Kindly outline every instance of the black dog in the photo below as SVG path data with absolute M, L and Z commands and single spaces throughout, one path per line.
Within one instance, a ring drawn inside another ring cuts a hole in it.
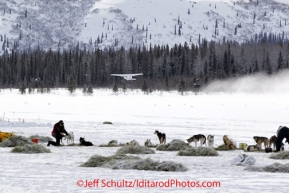
M 266 147 L 265 150 L 266 153 L 268 153 L 272 152 L 272 148 L 270 147 Z
M 166 142 L 166 134 L 164 133 L 162 133 L 157 130 L 155 130 L 154 134 L 156 134 L 157 135 L 161 145 L 162 143 L 165 144 Z
M 79 141 L 80 139 L 80 145 L 89 146 L 93 146 L 93 144 L 91 142 L 87 141 L 85 141 L 85 139 L 81 137 L 80 137 Z

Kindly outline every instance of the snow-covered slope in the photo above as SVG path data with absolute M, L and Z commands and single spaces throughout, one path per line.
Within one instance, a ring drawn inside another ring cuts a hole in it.
M 171 46 L 175 44 L 196 43 L 201 39 L 220 41 L 227 40 L 245 41 L 260 33 L 270 33 L 284 35 L 285 39 L 289 34 L 288 18 L 289 6 L 289 1 L 283 0 L 172 0 L 84 0 L 72 0 L 68 1 L 64 0 L 49 1 L 43 0 L 36 1 L 32 0 L 5 0 L 0 3 L 0 37 L 1 53 L 4 49 L 16 47 L 20 49 L 34 48 L 38 46 L 45 49 L 70 48 L 74 48 L 79 46 L 89 48 L 113 46 L 118 47 L 123 46 L 127 48 L 131 46 L 145 45 L 146 46 L 158 44 Z

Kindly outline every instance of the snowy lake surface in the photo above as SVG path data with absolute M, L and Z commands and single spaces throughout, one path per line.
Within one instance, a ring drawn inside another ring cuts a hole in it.
M 195 157 L 177 156 L 177 152 L 156 151 L 156 154 L 136 155 L 142 158 L 150 158 L 156 161 L 172 161 L 183 164 L 189 170 L 185 172 L 175 172 L 128 170 L 118 170 L 96 167 L 87 168 L 79 166 L 95 154 L 106 156 L 114 155 L 118 147 L 98 147 L 102 144 L 106 144 L 111 140 L 116 140 L 120 143 L 125 143 L 136 139 L 142 146 L 147 138 L 155 144 L 159 143 L 154 131 L 159 130 L 167 135 L 167 143 L 175 139 L 185 140 L 196 134 L 215 135 L 214 148 L 223 144 L 222 135 L 228 135 L 236 144 L 243 143 L 254 146 L 253 136 L 263 136 L 269 138 L 276 133 L 277 128 L 281 125 L 288 125 L 289 106 L 288 93 L 207 93 L 198 93 L 188 92 L 182 95 L 176 92 L 166 92 L 156 91 L 148 95 L 136 90 L 132 91 L 114 93 L 110 90 L 95 90 L 92 96 L 86 96 L 78 89 L 73 95 L 64 89 L 57 89 L 45 94 L 38 93 L 21 95 L 18 90 L 2 89 L 0 93 L 0 131 L 10 132 L 27 137 L 33 135 L 50 136 L 54 124 L 60 120 L 64 121 L 66 130 L 75 134 L 75 144 L 79 144 L 79 138 L 83 137 L 95 145 L 91 147 L 76 146 L 48 147 L 52 153 L 32 154 L 11 153 L 11 147 L 0 148 L 0 192 L 108 192 L 184 192 L 188 191 L 201 192 L 277 192 L 288 192 L 288 174 L 281 173 L 255 172 L 244 170 L 246 166 L 231 165 L 231 161 L 240 154 L 244 153 L 252 156 L 257 160 L 254 166 L 263 167 L 277 162 L 284 164 L 289 161 L 268 159 L 271 153 L 257 152 L 245 152 L 241 150 L 227 151 L 218 151 L 219 156 L 211 157 Z M 116 181 L 121 182 L 122 180 L 133 181 L 146 181 L 164 183 L 171 180 L 182 182 L 219 182 L 221 187 L 205 187 L 199 188 L 170 186 L 166 187 L 103 187 L 106 182 Z M 110 121 L 114 124 L 102 124 L 106 121 Z M 90 183 L 89 187 L 84 187 L 86 183 Z M 40 144 L 46 147 L 46 142 Z M 288 150 L 287 143 L 284 150 Z

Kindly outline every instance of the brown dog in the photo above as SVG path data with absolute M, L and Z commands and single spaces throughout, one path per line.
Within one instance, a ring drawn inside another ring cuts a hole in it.
M 269 143 L 269 145 L 270 149 L 273 144 L 273 149 L 276 149 L 276 142 L 277 138 L 276 135 L 274 135 L 270 138 Z
M 226 146 L 230 149 L 236 149 L 235 145 L 233 143 L 228 137 L 229 136 L 225 135 L 224 134 L 223 139 L 225 146 Z
M 253 138 L 260 148 L 262 147 L 262 143 L 264 143 L 264 147 L 267 148 L 265 147 L 269 147 L 269 139 L 266 137 L 254 136 Z

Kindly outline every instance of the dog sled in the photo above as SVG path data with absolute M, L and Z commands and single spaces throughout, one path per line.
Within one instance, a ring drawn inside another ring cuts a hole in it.
M 0 142 L 4 141 L 4 140 L 9 138 L 13 136 L 15 136 L 15 134 L 11 132 L 1 132 L 0 130 Z

